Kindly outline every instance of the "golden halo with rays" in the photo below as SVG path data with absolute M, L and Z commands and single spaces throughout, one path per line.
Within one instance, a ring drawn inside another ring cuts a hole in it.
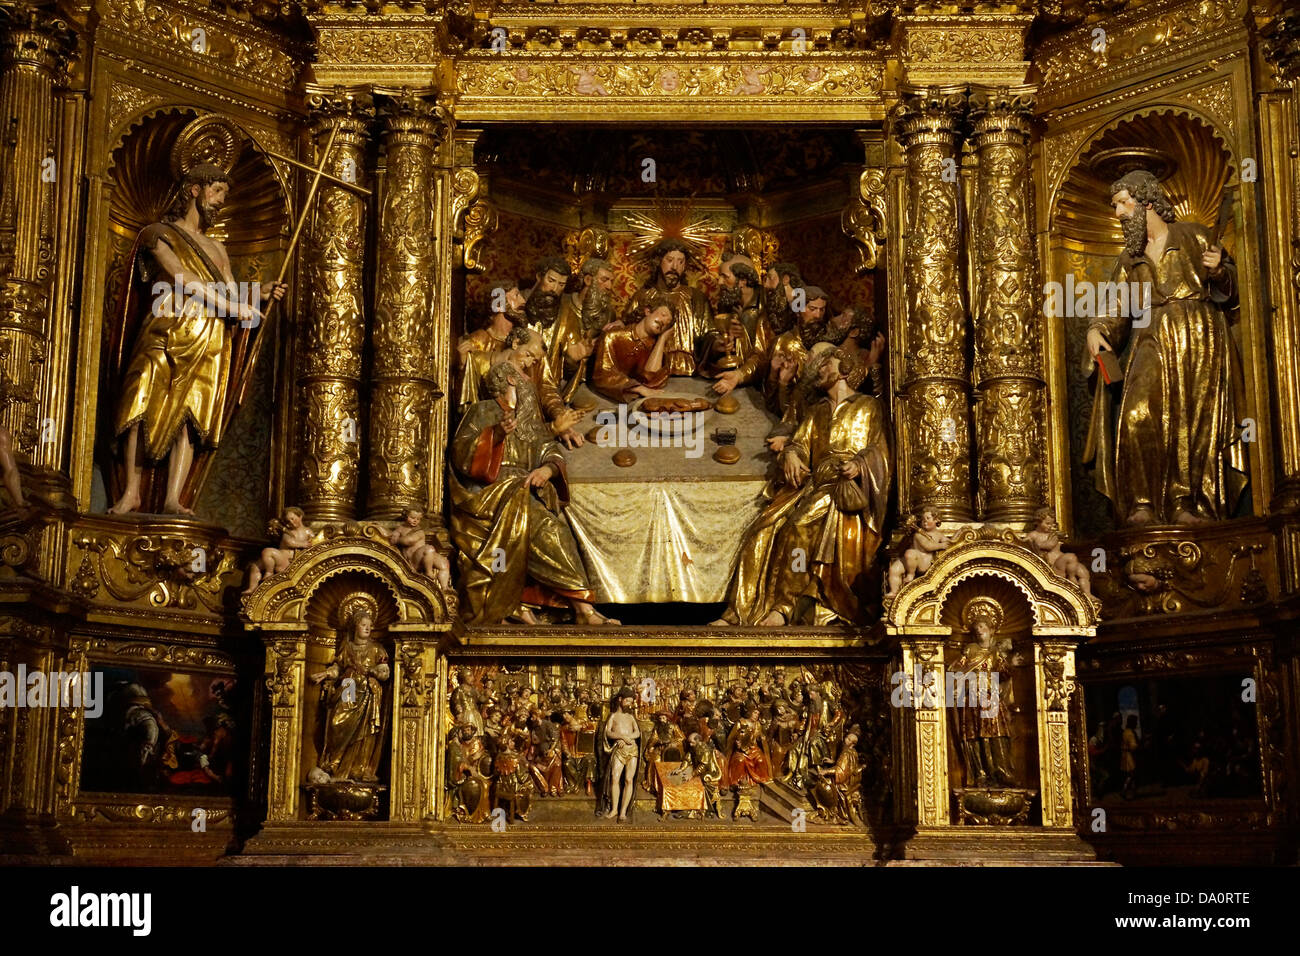
M 995 635 L 1001 627 L 1004 614 L 1001 605 L 991 597 L 981 596 L 972 599 L 966 604 L 961 613 L 962 626 L 967 630 L 971 630 L 976 622 L 980 620 L 986 621 Z
M 636 255 L 647 253 L 662 241 L 668 239 L 677 239 L 687 246 L 690 256 L 698 264 L 703 263 L 703 255 L 709 244 L 709 235 L 714 232 L 709 217 L 694 213 L 693 199 L 656 199 L 654 212 L 646 214 L 634 212 L 626 213 L 625 222 L 635 234 L 628 246 L 629 254 Z
M 353 621 L 361 616 L 368 616 L 373 624 L 377 621 L 379 606 L 375 597 L 366 591 L 356 591 L 342 600 L 338 605 L 337 620 L 339 631 L 347 629 Z
M 177 135 L 170 154 L 170 163 L 174 178 L 179 181 L 194 167 L 201 164 L 214 165 L 229 175 L 238 157 L 244 136 L 232 122 L 224 116 L 213 114 L 197 118 L 184 127 Z

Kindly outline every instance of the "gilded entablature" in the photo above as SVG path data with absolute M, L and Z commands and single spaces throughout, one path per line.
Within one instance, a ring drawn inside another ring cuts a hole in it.
M 1245 0 L 1201 0 L 1197 3 L 1169 0 L 1148 5 L 1130 13 L 1118 15 L 1103 27 L 1089 23 L 1062 34 L 1044 44 L 1036 61 L 1042 76 L 1041 98 L 1045 101 L 1068 101 L 1091 89 L 1112 85 L 1120 78 L 1150 69 L 1156 61 L 1201 53 L 1221 42 L 1229 34 L 1244 31 Z
M 502 110 L 528 112 L 534 108 L 530 101 L 559 96 L 591 101 L 594 109 L 604 111 L 621 101 L 637 100 L 649 108 L 678 114 L 687 99 L 706 98 L 732 104 L 764 100 L 765 110 L 788 105 L 792 112 L 826 105 L 840 113 L 849 106 L 861 120 L 884 117 L 881 96 L 884 75 L 882 65 L 840 55 L 810 55 L 794 64 L 777 63 L 760 53 L 729 57 L 725 62 L 675 54 L 659 54 L 652 63 L 641 57 L 616 54 L 558 55 L 532 58 L 477 55 L 457 60 L 456 84 L 458 116 L 473 117 L 480 109 L 499 115 Z
M 262 29 L 210 11 L 184 11 L 148 0 L 106 0 L 103 11 L 102 28 L 116 35 L 116 39 L 129 45 L 155 51 L 164 51 L 167 56 L 199 63 L 204 69 L 228 75 L 245 85 L 256 86 L 282 94 L 283 90 L 296 84 L 302 60 L 285 42 Z

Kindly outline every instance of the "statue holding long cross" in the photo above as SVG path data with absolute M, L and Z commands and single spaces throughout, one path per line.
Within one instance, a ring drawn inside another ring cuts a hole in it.
M 128 298 L 125 323 L 142 313 L 129 359 L 124 365 L 112 419 L 113 439 L 123 438 L 125 463 L 124 484 L 109 513 L 122 514 L 142 509 L 142 478 L 147 464 L 167 461 L 163 514 L 194 514 L 184 500 L 196 497 L 198 483 L 234 413 L 247 394 L 274 306 L 287 292 L 284 276 L 321 178 L 334 179 L 323 171 L 334 141 L 332 133 L 319 168 L 312 168 L 314 176 L 280 269 L 263 297 L 259 283 L 236 283 L 225 244 L 208 232 L 232 185 L 226 167 L 199 161 L 184 172 L 167 214 L 140 231 L 133 256 L 133 278 L 150 290 L 148 304 L 142 308 L 138 296 Z M 370 192 L 352 183 L 340 183 L 363 193 Z M 265 313 L 259 310 L 262 298 L 270 300 Z M 195 469 L 196 453 L 203 459 Z

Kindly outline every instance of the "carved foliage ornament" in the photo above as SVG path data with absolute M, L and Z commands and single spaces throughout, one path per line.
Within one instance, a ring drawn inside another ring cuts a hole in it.
M 582 97 L 739 97 L 777 96 L 875 98 L 882 88 L 883 72 L 879 65 L 841 58 L 804 58 L 797 64 L 776 64 L 761 56 L 723 63 L 692 61 L 646 63 L 639 57 L 613 59 L 593 56 L 512 63 L 499 58 L 468 57 L 458 61 L 457 93 L 469 97 L 534 97 L 564 95 Z

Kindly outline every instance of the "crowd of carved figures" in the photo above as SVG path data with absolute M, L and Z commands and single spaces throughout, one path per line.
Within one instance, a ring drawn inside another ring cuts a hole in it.
M 570 797 L 602 818 L 625 821 L 636 811 L 638 798 L 663 817 L 758 820 L 762 789 L 780 788 L 790 807 L 800 807 L 811 823 L 865 826 L 864 803 L 877 808 L 888 798 L 889 720 L 866 682 L 837 680 L 828 669 L 779 664 L 736 667 L 736 677 L 704 684 L 703 668 L 688 668 L 675 676 L 621 675 L 616 686 L 575 676 L 547 677 L 527 668 L 511 673 L 492 668 L 458 667 L 448 699 L 451 730 L 446 755 L 446 810 L 451 817 L 465 823 L 485 823 L 499 806 L 511 821 L 528 821 L 540 801 Z
M 648 250 L 645 282 L 625 304 L 612 302 L 613 270 L 608 260 L 588 255 L 575 270 L 562 256 L 542 258 L 531 277 L 492 279 L 453 358 L 448 478 L 450 554 L 441 549 L 420 507 L 407 507 L 397 523 L 371 527 L 414 572 L 450 589 L 454 561 L 461 619 L 468 625 L 537 624 L 566 609 L 578 624 L 616 626 L 621 622 L 597 609 L 583 554 L 567 517 L 567 455 L 588 440 L 576 427 L 590 410 L 580 390 L 621 404 L 669 395 L 670 378 L 701 378 L 718 409 L 747 388 L 768 412 L 769 478 L 758 515 L 743 529 L 719 625 L 865 624 L 953 543 L 938 507 L 922 503 L 880 562 L 894 464 L 882 328 L 865 303 L 837 302 L 788 262 L 763 263 L 737 252 L 722 258 L 716 303 L 688 279 L 702 265 L 689 242 L 666 237 Z M 863 734 L 869 711 L 851 709 L 838 683 L 801 673 L 785 679 L 778 669 L 715 688 L 658 684 L 648 700 L 643 686 L 524 685 L 513 679 L 462 675 L 451 697 L 447 795 L 458 819 L 479 821 L 499 803 L 524 820 L 536 800 L 584 792 L 604 816 L 625 820 L 643 791 L 665 812 L 723 816 L 757 818 L 763 788 L 788 787 L 825 822 L 862 823 L 863 754 L 879 755 L 880 733 Z M 1207 229 L 1176 222 L 1154 176 L 1132 172 L 1111 187 L 1128 244 L 1116 270 L 1153 277 L 1152 322 L 1135 325 L 1123 389 L 1099 383 L 1092 448 L 1103 484 L 1137 496 L 1116 501 L 1122 521 L 1196 523 L 1230 514 L 1241 491 L 1240 443 L 1231 425 L 1237 382 L 1221 306 L 1233 296 L 1233 264 Z M 146 495 L 169 512 L 188 512 L 181 499 L 194 456 L 213 445 L 225 423 L 230 320 L 255 318 L 244 303 L 198 299 L 175 302 L 165 294 L 142 322 L 129 354 L 113 427 L 123 446 L 115 513 L 139 509 Z M 334 662 L 308 677 L 322 688 L 323 743 L 310 783 L 375 782 L 386 738 L 387 652 L 374 636 L 377 610 L 359 599 L 341 610 Z M 199 282 L 230 277 L 225 248 L 204 229 L 226 199 L 228 175 L 201 163 L 186 172 L 168 218 L 141 233 L 139 275 Z M 274 541 L 248 569 L 248 596 L 322 538 L 292 506 L 272 527 Z M 1090 571 L 1063 546 L 1052 509 L 1041 507 L 1017 539 L 1062 577 L 1090 594 Z M 977 783 L 1008 784 L 1011 776 L 1005 714 L 999 727 L 961 727 L 968 773 Z M 1159 369 L 1178 362 L 1183 341 L 1219 342 L 1209 364 L 1173 387 Z M 1088 349 L 1101 368 L 1136 316 L 1115 314 L 1094 322 Z M 1001 673 L 1007 663 L 990 649 L 998 628 L 985 626 L 960 663 Z M 1214 430 L 1197 423 L 1202 392 L 1215 396 Z M 148 490 L 141 485 L 145 463 L 165 461 Z

